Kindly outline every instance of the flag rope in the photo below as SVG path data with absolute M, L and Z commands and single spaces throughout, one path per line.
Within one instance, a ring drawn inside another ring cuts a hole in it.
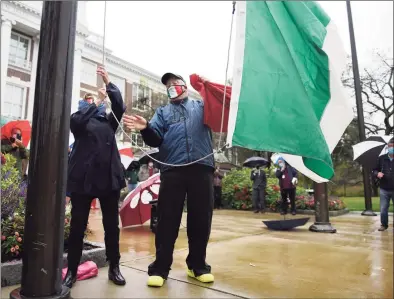
M 230 33 L 229 44 L 228 48 L 225 78 L 225 82 L 222 112 L 221 119 L 221 127 L 220 131 L 218 149 L 207 155 L 201 158 L 191 162 L 182 164 L 175 164 L 167 163 L 160 161 L 153 157 L 149 154 L 132 139 L 131 136 L 126 133 L 123 127 L 110 106 L 109 108 L 117 123 L 124 135 L 129 138 L 129 139 L 134 146 L 138 148 L 141 152 L 152 160 L 162 165 L 173 167 L 183 167 L 192 165 L 197 163 L 211 156 L 224 151 L 228 144 L 226 144 L 221 147 L 221 143 L 223 134 L 223 125 L 225 108 L 226 91 L 228 83 L 227 81 L 229 60 L 230 56 L 231 43 L 233 26 L 233 22 L 235 10 L 236 1 L 232 1 L 232 6 L 233 4 L 232 15 Z M 104 20 L 103 49 L 102 64 L 105 68 L 105 49 L 106 29 L 106 25 L 107 1 L 104 1 Z M 107 102 L 109 105 L 111 103 Z

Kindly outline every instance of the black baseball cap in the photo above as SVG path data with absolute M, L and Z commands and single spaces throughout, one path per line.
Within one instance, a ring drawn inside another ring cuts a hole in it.
M 179 75 L 172 73 L 166 73 L 162 76 L 161 80 L 162 84 L 166 85 L 167 81 L 171 78 L 176 78 L 182 80 L 186 85 L 186 81 Z

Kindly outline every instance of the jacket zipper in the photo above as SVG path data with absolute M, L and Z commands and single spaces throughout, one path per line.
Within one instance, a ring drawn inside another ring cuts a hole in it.
M 189 146 L 187 130 L 186 119 L 184 112 L 184 111 L 182 108 L 182 115 L 184 119 L 185 134 L 186 144 L 187 153 L 188 161 L 187 161 L 189 164 L 190 160 Z M 182 107 L 183 109 L 184 108 L 183 104 Z

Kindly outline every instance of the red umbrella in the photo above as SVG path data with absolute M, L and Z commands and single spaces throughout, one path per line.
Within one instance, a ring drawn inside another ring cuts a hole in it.
M 152 176 L 147 180 L 138 185 L 136 188 L 127 195 L 120 209 L 120 218 L 121 216 L 122 227 L 126 227 L 136 225 L 142 225 L 148 221 L 151 217 L 151 206 L 149 203 L 150 201 L 158 198 L 159 189 L 160 183 L 160 175 L 159 173 Z
M 132 151 L 131 147 L 123 147 L 125 148 L 120 148 L 119 151 L 121 159 L 121 161 L 124 167 L 127 169 L 132 161 L 135 160 L 134 157 L 133 151 Z
M 213 132 L 220 132 L 222 118 L 222 114 L 224 91 L 225 86 L 220 84 L 215 83 L 208 81 L 196 74 L 192 74 L 190 77 L 190 81 L 193 88 L 199 92 L 202 97 L 204 101 L 204 123 L 211 128 Z M 227 132 L 228 121 L 229 115 L 230 103 L 232 88 L 231 86 L 226 86 L 226 93 L 225 106 L 223 118 L 223 132 Z
M 11 137 L 11 133 L 14 128 L 16 128 L 20 130 L 22 135 L 22 144 L 26 147 L 27 147 L 30 141 L 31 137 L 31 126 L 28 120 L 14 120 L 16 121 L 11 121 L 7 123 L 3 126 L 1 128 L 1 132 L 2 138 L 9 138 Z

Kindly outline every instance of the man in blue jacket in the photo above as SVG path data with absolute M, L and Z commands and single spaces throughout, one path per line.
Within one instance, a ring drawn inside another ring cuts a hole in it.
M 139 116 L 124 116 L 124 123 L 128 128 L 140 130 L 145 143 L 150 146 L 159 148 L 159 161 L 166 163 L 161 165 L 161 183 L 158 202 L 158 224 L 155 238 L 156 252 L 156 259 L 149 267 L 148 272 L 149 276 L 148 285 L 160 287 L 167 278 L 173 261 L 173 255 L 174 245 L 177 238 L 183 210 L 184 201 L 187 195 L 187 231 L 189 242 L 189 254 L 186 260 L 188 271 L 188 276 L 205 283 L 209 283 L 214 281 L 210 266 L 206 262 L 206 250 L 210 234 L 214 199 L 213 184 L 214 162 L 211 131 L 203 122 L 203 109 L 204 105 L 202 101 L 189 99 L 186 82 L 181 76 L 170 73 L 166 73 L 161 80 L 166 87 L 170 103 L 157 109 L 155 114 L 149 122 Z M 191 165 L 178 167 L 175 165 L 190 164 Z

